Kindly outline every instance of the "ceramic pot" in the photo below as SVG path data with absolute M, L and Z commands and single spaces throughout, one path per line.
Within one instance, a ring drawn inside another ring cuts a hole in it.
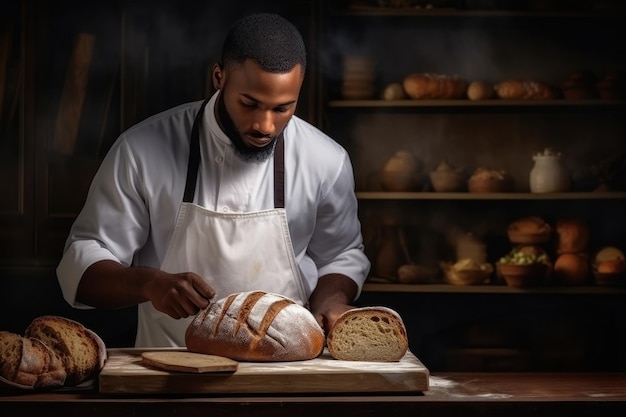
M 379 278 L 382 278 L 391 282 L 397 281 L 399 267 L 407 262 L 403 245 L 403 232 L 400 226 L 392 225 L 382 225 L 381 236 L 375 260 L 374 274 Z
M 529 175 L 529 179 L 530 191 L 534 193 L 541 193 L 564 192 L 569 191 L 570 185 L 570 176 L 561 158 L 561 154 L 549 154 L 545 153 L 533 155 L 534 165 Z
M 420 181 L 420 165 L 418 160 L 407 151 L 398 151 L 389 159 L 385 163 L 380 172 L 380 184 L 383 191 L 400 192 L 408 192 L 418 190 Z

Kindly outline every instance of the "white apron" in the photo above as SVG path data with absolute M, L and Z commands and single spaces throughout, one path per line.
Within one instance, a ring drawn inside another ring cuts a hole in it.
M 304 306 L 308 302 L 291 242 L 284 205 L 284 146 L 282 134 L 278 137 L 274 154 L 275 208 L 257 212 L 241 213 L 222 213 L 207 209 L 193 203 L 200 158 L 199 139 L 199 128 L 207 101 L 202 105 L 195 119 L 192 133 L 185 195 L 179 209 L 176 226 L 161 266 L 162 270 L 172 273 L 195 272 L 204 278 L 216 291 L 215 301 L 235 292 L 258 290 L 282 294 Z M 184 333 L 193 318 L 175 319 L 156 310 L 150 301 L 139 305 L 136 347 L 185 347 Z

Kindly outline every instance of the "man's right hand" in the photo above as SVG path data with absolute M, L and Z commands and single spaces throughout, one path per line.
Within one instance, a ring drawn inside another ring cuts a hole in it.
M 157 310 L 167 314 L 173 318 L 177 319 L 186 317 L 197 314 L 200 310 L 208 306 L 210 300 L 215 296 L 215 292 L 211 286 L 207 283 L 197 274 L 190 272 L 171 274 L 160 271 L 157 277 L 148 281 L 145 286 L 147 296 Z
M 122 308 L 150 301 L 156 309 L 176 319 L 187 317 L 195 314 L 209 305 L 210 300 L 215 296 L 215 291 L 204 279 L 195 273 L 189 272 L 172 274 L 154 268 L 140 267 L 127 267 L 109 259 L 92 264 L 85 272 L 78 287 L 76 299 L 81 303 L 98 308 Z

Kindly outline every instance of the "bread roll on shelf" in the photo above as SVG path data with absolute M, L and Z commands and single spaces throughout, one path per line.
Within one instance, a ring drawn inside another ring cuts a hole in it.
M 459 99 L 464 97 L 466 93 L 467 85 L 466 81 L 459 76 L 442 74 L 422 73 L 414 73 L 406 76 L 403 81 L 403 86 L 406 93 L 410 98 L 419 100 L 440 99 Z
M 493 85 L 497 95 L 500 99 L 517 100 L 548 100 L 558 98 L 555 89 L 546 83 L 534 80 L 514 80 L 512 79 L 499 82 Z
M 472 81 L 469 85 L 467 91 L 467 95 L 470 100 L 474 101 L 491 99 L 495 97 L 495 90 L 493 84 L 485 81 Z

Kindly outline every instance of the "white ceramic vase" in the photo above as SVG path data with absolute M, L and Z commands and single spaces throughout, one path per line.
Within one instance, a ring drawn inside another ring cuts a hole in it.
M 570 185 L 570 175 L 563 162 L 560 154 L 554 154 L 550 155 L 542 154 L 533 155 L 534 165 L 529 175 L 529 179 L 530 191 L 534 193 L 543 193 L 564 192 L 569 191 Z

